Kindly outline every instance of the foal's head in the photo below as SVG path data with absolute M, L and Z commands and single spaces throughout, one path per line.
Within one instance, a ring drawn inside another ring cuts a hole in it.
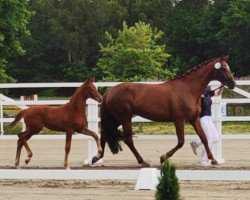
M 226 61 L 228 60 L 228 55 L 226 56 L 222 56 L 221 58 L 217 59 L 214 65 L 215 71 L 215 79 L 219 81 L 224 85 L 228 86 L 229 89 L 233 89 L 234 88 L 236 84 L 233 77 L 231 72 L 229 66 Z
M 89 79 L 84 83 L 85 89 L 85 93 L 87 98 L 91 98 L 99 102 L 100 104 L 102 101 L 102 96 L 99 92 L 96 87 L 93 83 L 93 80 L 95 79 L 91 78 Z

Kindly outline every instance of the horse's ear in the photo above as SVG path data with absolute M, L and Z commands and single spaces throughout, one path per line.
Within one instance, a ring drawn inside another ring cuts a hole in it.
M 227 61 L 229 57 L 229 55 L 225 55 L 221 57 L 220 60 L 220 61 L 225 60 L 223 61 Z
M 89 84 L 94 82 L 94 78 L 89 78 L 86 80 L 86 84 Z
M 89 78 L 84 82 L 87 84 L 89 84 L 91 82 L 91 78 Z

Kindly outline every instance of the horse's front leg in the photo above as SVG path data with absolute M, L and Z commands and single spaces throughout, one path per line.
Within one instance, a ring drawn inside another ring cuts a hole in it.
M 167 155 L 162 155 L 160 158 L 161 165 L 166 159 L 167 159 L 171 157 L 178 149 L 182 148 L 182 147 L 184 144 L 184 120 L 180 119 L 175 121 L 174 122 L 176 131 L 178 142 L 176 146 L 172 149 L 165 154 Z
M 92 160 L 92 163 L 94 163 L 98 161 L 100 158 L 101 160 L 101 155 L 103 158 L 103 149 L 100 143 L 100 140 L 98 134 L 92 131 L 85 128 L 84 128 L 81 133 L 87 135 L 91 136 L 95 139 L 97 146 L 98 149 L 97 156 L 93 158 L 95 160 Z M 105 143 L 105 141 L 103 145 L 104 147 Z
M 211 160 L 211 164 L 213 165 L 217 165 L 218 163 L 215 158 L 214 158 L 212 153 L 209 147 L 207 138 L 201 126 L 200 120 L 201 119 L 197 118 L 196 119 L 190 122 L 194 128 L 197 134 L 200 138 L 205 148 L 208 158 L 209 159 Z
M 73 131 L 68 131 L 66 132 L 66 136 L 65 151 L 64 166 L 65 169 L 70 169 L 68 162 L 68 156 L 71 148 L 71 144 Z

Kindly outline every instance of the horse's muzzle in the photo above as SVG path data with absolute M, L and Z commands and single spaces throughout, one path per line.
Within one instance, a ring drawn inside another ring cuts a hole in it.
M 228 82 L 227 85 L 229 89 L 234 89 L 236 85 L 236 82 L 233 80 L 232 80 Z
M 96 100 L 100 103 L 103 101 L 103 97 L 101 96 L 102 95 L 98 96 Z

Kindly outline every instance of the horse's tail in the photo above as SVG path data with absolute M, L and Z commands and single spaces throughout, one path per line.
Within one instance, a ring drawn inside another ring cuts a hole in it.
M 117 121 L 108 110 L 107 103 L 106 105 L 107 98 L 107 94 L 109 93 L 105 93 L 103 97 L 103 101 L 101 105 L 101 136 L 104 137 L 108 144 L 110 149 L 113 154 L 117 154 L 120 151 L 122 151 L 122 147 L 121 146 L 120 141 L 123 140 L 123 133 L 119 130 L 118 129 L 119 124 Z
M 13 122 L 11 122 L 8 126 L 9 128 L 13 128 L 22 118 L 25 111 L 26 110 L 21 110 L 16 116 Z

